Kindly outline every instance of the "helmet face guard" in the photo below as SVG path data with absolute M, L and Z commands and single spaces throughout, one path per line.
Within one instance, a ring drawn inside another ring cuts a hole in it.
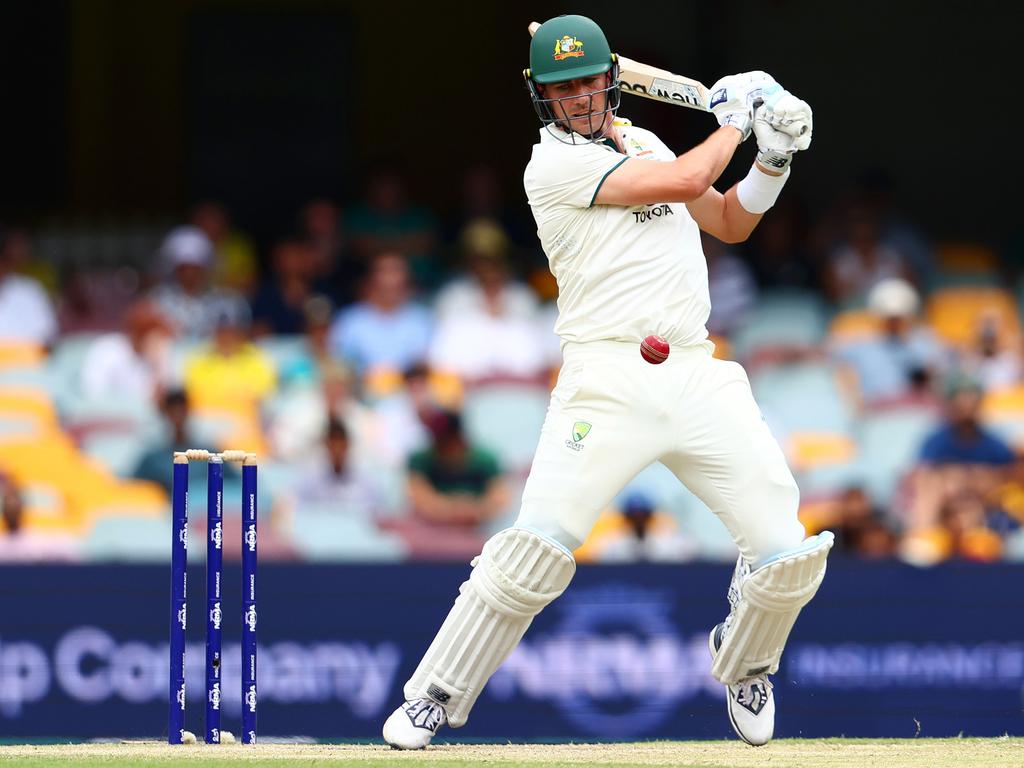
M 553 137 L 565 143 L 577 144 L 577 137 L 581 136 L 589 142 L 600 142 L 606 135 L 620 105 L 621 97 L 618 62 L 614 60 L 609 72 L 608 84 L 604 87 L 587 93 L 555 98 L 546 98 L 541 94 L 537 84 L 530 75 L 529 69 L 524 73 L 534 108 L 541 123 Z M 579 121 L 582 117 L 572 118 L 566 108 L 566 102 L 576 101 L 582 98 L 587 98 L 587 112 L 588 128 L 584 131 L 572 129 L 572 119 Z M 596 111 L 594 107 L 595 98 L 604 95 L 604 108 Z

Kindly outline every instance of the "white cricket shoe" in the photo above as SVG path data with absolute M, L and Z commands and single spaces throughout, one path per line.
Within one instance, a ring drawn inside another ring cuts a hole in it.
M 774 737 L 775 705 L 772 685 L 767 674 L 761 674 L 743 680 L 734 685 L 727 686 L 727 710 L 731 724 L 738 736 L 753 747 L 767 744 Z M 712 629 L 709 638 L 709 648 L 714 659 L 721 644 L 725 624 L 720 624 Z
M 406 750 L 423 749 L 428 745 L 441 726 L 447 723 L 447 713 L 442 705 L 430 699 L 419 698 L 407 702 L 394 711 L 383 726 L 383 738 L 392 748 Z

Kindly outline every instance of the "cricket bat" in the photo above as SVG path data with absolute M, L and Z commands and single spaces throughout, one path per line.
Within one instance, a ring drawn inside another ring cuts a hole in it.
M 707 112 L 708 88 L 699 81 L 644 64 L 617 54 L 620 71 L 621 91 L 654 100 Z M 532 37 L 541 24 L 533 21 L 529 26 L 529 32 Z

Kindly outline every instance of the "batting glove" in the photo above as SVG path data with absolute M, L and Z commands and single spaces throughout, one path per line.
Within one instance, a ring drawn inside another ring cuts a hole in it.
M 729 125 L 739 130 L 744 141 L 750 135 L 752 128 L 754 107 L 761 99 L 762 89 L 777 84 L 771 76 L 761 70 L 722 77 L 710 88 L 708 108 L 715 116 L 721 126 Z

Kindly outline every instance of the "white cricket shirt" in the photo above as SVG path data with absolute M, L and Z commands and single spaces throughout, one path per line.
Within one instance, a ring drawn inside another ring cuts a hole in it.
M 605 144 L 595 144 L 577 136 L 577 145 L 562 143 L 543 128 L 524 175 L 524 185 L 538 228 L 538 235 L 559 288 L 559 316 L 554 329 L 564 343 L 602 340 L 637 341 L 654 332 L 666 338 L 672 346 L 695 345 L 707 339 L 706 323 L 710 309 L 707 268 L 697 225 L 683 203 L 659 203 L 631 207 L 592 204 L 604 179 L 628 157 L 650 162 L 671 161 L 677 157 L 651 132 L 631 125 L 628 120 L 616 119 L 627 155 Z

